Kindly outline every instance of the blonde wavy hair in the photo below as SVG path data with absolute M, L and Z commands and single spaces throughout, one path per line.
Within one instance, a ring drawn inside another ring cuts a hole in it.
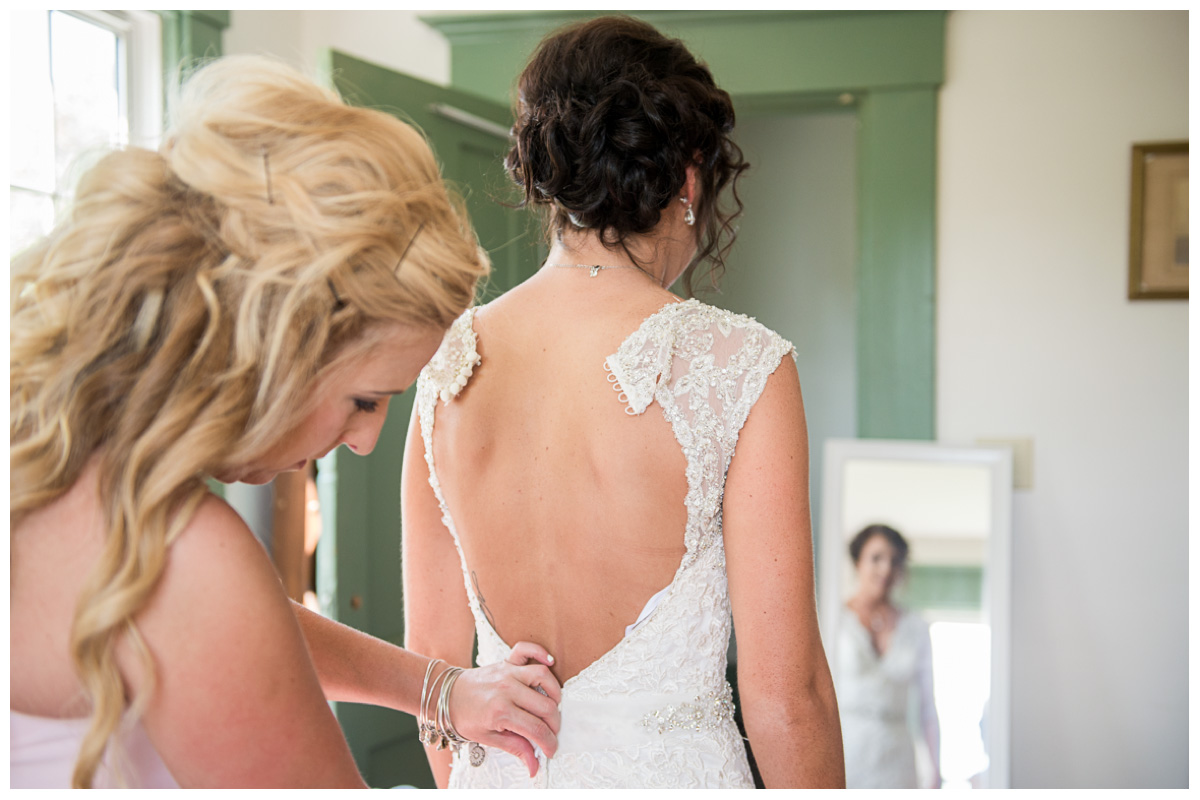
M 260 456 L 304 415 L 316 382 L 362 355 L 391 323 L 442 331 L 473 302 L 477 281 L 490 270 L 458 199 L 448 193 L 428 144 L 416 129 L 381 112 L 354 107 L 282 64 L 261 57 L 243 56 L 215 60 L 195 72 L 182 91 L 162 150 L 127 149 L 107 155 L 81 179 L 71 211 L 49 236 L 12 262 L 10 364 L 10 526 L 64 494 L 93 457 L 98 458 L 107 541 L 77 600 L 70 638 L 72 659 L 91 707 L 91 722 L 74 768 L 73 786 L 89 787 L 127 708 L 114 645 L 124 634 L 153 676 L 153 663 L 134 621 L 163 573 L 168 548 L 206 496 L 206 477 Z M 129 707 L 140 714 L 154 690 L 150 680 Z

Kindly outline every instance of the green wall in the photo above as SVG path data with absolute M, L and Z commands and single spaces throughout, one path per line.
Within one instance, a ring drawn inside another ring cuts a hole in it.
M 856 186 L 857 120 L 853 110 L 843 108 L 786 115 L 763 115 L 740 121 L 734 136 L 751 166 L 739 182 L 738 193 L 745 206 L 735 247 L 731 250 L 719 293 L 704 291 L 705 278 L 698 280 L 700 299 L 735 312 L 749 314 L 793 343 L 803 397 L 809 444 L 809 494 L 814 521 L 822 519 L 824 442 L 832 438 L 852 438 L 857 434 L 856 227 Z
M 936 609 L 940 611 L 980 611 L 983 607 L 984 567 L 967 565 L 952 566 L 946 565 L 913 565 L 897 593 L 898 601 L 906 607 L 920 609 Z
M 857 434 L 865 438 L 934 439 L 935 174 L 937 94 L 944 72 L 945 11 L 881 12 L 722 11 L 718 12 L 640 12 L 636 15 L 683 39 L 712 69 L 719 83 L 732 94 L 741 118 L 851 106 L 858 113 L 857 200 Z M 453 85 L 500 101 L 509 101 L 513 81 L 541 37 L 561 24 L 591 16 L 592 12 L 508 13 L 422 17 L 446 36 L 450 42 Z
M 197 60 L 217 57 L 223 54 L 223 31 L 230 26 L 230 12 L 226 10 L 172 10 L 158 11 L 162 24 L 162 54 L 165 86 L 169 95 L 171 88 L 192 64 Z

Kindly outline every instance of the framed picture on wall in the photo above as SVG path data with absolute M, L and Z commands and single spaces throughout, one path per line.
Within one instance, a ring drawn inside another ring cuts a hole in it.
M 1132 150 L 1129 299 L 1188 299 L 1188 241 L 1189 237 L 1188 202 L 1188 140 L 1134 144 Z

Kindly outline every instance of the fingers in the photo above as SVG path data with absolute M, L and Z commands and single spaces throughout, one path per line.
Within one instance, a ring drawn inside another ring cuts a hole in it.
M 528 642 L 518 642 L 513 648 L 507 660 L 514 665 L 521 666 L 534 661 L 550 666 L 555 663 L 552 655 L 539 645 Z
M 536 715 L 517 708 L 512 711 L 501 727 L 510 734 L 541 750 L 548 757 L 553 757 L 557 751 L 558 739 L 554 732 L 544 719 Z
M 539 664 L 535 664 L 514 669 L 518 676 L 518 680 L 535 691 L 540 690 L 539 694 L 551 700 L 556 706 L 562 699 L 561 687 L 558 681 L 548 668 Z
M 512 731 L 521 734 L 549 754 L 553 753 L 557 745 L 556 734 L 562 724 L 558 706 L 561 696 L 560 687 L 546 666 L 534 663 L 521 668 L 504 662 L 464 672 L 454 685 L 449 698 L 451 716 L 460 734 L 475 741 L 486 741 L 483 737 L 497 732 Z M 531 684 L 545 687 L 545 696 L 532 688 Z
M 462 721 L 457 727 L 466 737 L 505 751 L 521 759 L 533 777 L 539 769 L 534 747 L 550 757 L 556 753 L 558 744 L 557 732 L 561 727 L 561 716 L 558 706 L 562 699 L 561 685 L 550 670 L 555 660 L 542 646 L 521 641 L 512 650 L 505 662 L 466 672 L 456 684 L 450 698 L 453 713 L 458 712 Z
M 514 718 L 518 718 L 522 714 L 528 714 L 545 724 L 552 733 L 557 733 L 561 728 L 561 714 L 557 700 L 531 690 L 527 687 L 521 686 L 518 692 L 512 697 Z
M 527 740 L 516 734 L 501 731 L 490 734 L 485 744 L 507 752 L 521 759 L 529 771 L 530 777 L 535 776 L 539 765 L 533 747 Z
M 513 648 L 507 660 L 511 664 L 524 668 L 518 671 L 521 682 L 553 700 L 555 704 L 561 702 L 561 686 L 549 669 L 554 663 L 553 657 L 542 646 L 528 642 L 518 642 Z M 524 667 L 535 661 L 534 665 Z

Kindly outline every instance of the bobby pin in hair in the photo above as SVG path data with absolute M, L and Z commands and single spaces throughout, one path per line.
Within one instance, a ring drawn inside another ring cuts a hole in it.
M 269 159 L 267 146 L 263 144 L 262 151 L 262 156 L 264 164 L 264 170 L 266 181 L 266 185 L 268 201 L 270 205 L 274 205 L 271 179 L 271 175 L 269 167 Z
M 424 221 L 417 229 L 413 236 L 399 258 L 392 274 L 394 279 L 399 280 L 396 273 L 418 235 L 425 226 Z M 341 311 L 346 305 L 345 301 L 340 297 L 331 278 L 327 278 L 327 283 L 334 300 L 334 311 Z
M 331 278 L 327 278 L 327 284 L 330 290 L 334 300 L 334 313 L 341 310 L 346 306 L 345 302 L 339 295 Z
M 411 248 L 417 237 L 425 226 L 426 222 L 422 222 L 419 226 L 402 253 L 397 262 L 394 272 L 398 272 L 401 265 L 408 252 Z

